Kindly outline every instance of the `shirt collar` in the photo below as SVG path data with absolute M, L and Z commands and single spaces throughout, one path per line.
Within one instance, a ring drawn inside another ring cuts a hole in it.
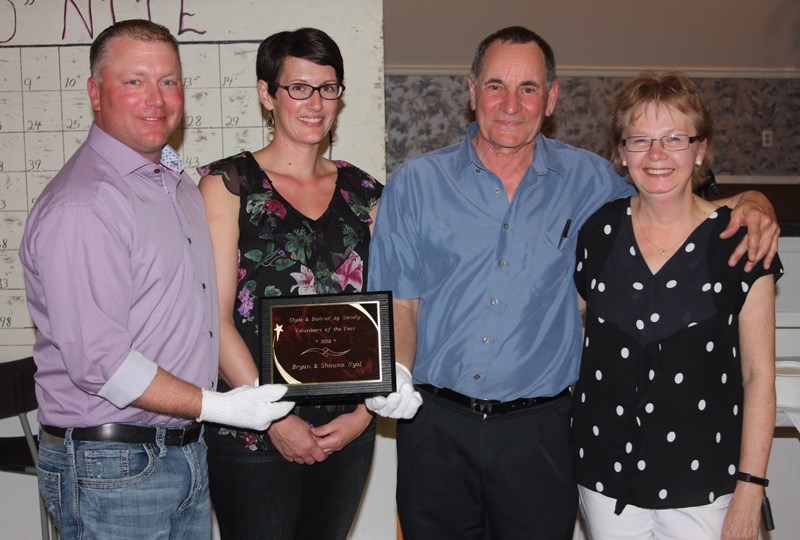
M 557 141 L 550 139 L 539 133 L 536 137 L 536 149 L 531 167 L 536 176 L 545 176 L 550 170 L 561 176 L 564 176 L 564 167 L 553 145 L 562 144 Z M 468 127 L 458 160 L 460 164 L 461 177 L 464 177 L 464 173 L 476 168 L 486 171 L 490 171 L 482 162 L 471 141 L 478 133 L 477 122 L 472 122 Z
M 182 173 L 185 167 L 181 157 L 170 145 L 166 145 L 162 150 L 160 161 L 162 165 L 179 174 Z
M 467 129 L 466 135 L 459 153 L 458 158 L 460 173 L 460 177 L 463 178 L 466 172 L 475 169 L 479 169 L 483 171 L 490 171 L 485 167 L 477 153 L 472 143 L 472 139 L 477 135 L 477 122 L 471 122 Z
M 143 168 L 155 166 L 155 164 L 137 152 L 107 133 L 95 123 L 93 123 L 86 142 L 102 156 L 123 176 Z M 180 175 L 184 168 L 183 162 L 179 154 L 167 144 L 162 150 L 160 161 L 162 165 Z
M 555 147 L 562 144 L 558 141 L 546 137 L 540 132 L 536 138 L 536 150 L 532 167 L 538 176 L 545 176 L 550 170 L 560 176 L 564 177 L 564 166 L 560 159 Z

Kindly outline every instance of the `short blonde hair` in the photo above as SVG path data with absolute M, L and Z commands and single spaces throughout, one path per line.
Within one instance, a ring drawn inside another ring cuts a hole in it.
M 713 135 L 713 121 L 708 111 L 699 88 L 686 74 L 676 71 L 668 71 L 660 74 L 650 71 L 642 73 L 628 83 L 615 97 L 612 104 L 611 139 L 612 152 L 611 161 L 622 175 L 628 172 L 622 164 L 622 159 L 619 151 L 625 129 L 641 114 L 646 106 L 651 103 L 661 104 L 686 114 L 692 123 L 696 132 L 688 135 L 699 137 L 701 141 L 706 141 L 706 153 L 700 166 L 695 167 L 692 176 L 692 185 L 696 188 L 709 177 L 713 157 L 711 146 Z
M 101 80 L 100 72 L 107 60 L 108 43 L 114 38 L 127 38 L 147 42 L 161 42 L 170 43 L 180 59 L 178 43 L 176 39 L 166 27 L 143 19 L 132 19 L 118 22 L 102 31 L 95 39 L 90 48 L 90 74 L 99 81 Z

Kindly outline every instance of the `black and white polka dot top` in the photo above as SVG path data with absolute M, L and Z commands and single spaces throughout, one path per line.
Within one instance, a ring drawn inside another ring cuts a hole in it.
M 778 278 L 783 271 L 777 257 L 768 271 L 761 265 L 745 274 L 742 262 L 732 269 L 726 262 L 745 231 L 727 240 L 718 239 L 729 220 L 731 210 L 722 206 L 699 225 L 657 273 L 653 275 L 641 255 L 633 233 L 629 198 L 608 203 L 592 216 L 579 232 L 575 281 L 579 293 L 588 302 L 580 377 L 574 394 L 573 425 L 577 481 L 583 486 L 617 500 L 617 514 L 629 503 L 646 508 L 675 508 L 704 505 L 734 490 L 741 432 L 743 392 L 739 358 L 738 315 L 751 285 L 761 276 L 773 274 Z

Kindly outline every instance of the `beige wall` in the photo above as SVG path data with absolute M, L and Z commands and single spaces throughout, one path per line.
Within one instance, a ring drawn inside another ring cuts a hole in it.
M 476 45 L 484 37 L 497 29 L 510 25 L 524 25 L 540 33 L 553 46 L 561 73 L 566 75 L 571 69 L 616 70 L 638 71 L 642 67 L 670 67 L 700 71 L 746 72 L 745 77 L 764 72 L 764 76 L 800 76 L 800 2 L 793 0 L 562 0 L 547 2 L 532 0 L 384 0 L 385 40 L 385 57 L 387 72 L 417 72 L 426 68 L 458 67 L 469 64 Z

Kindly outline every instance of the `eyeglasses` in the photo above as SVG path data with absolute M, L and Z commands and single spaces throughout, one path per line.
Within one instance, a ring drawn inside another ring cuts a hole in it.
M 687 149 L 691 143 L 703 140 L 703 136 L 691 136 L 679 134 L 673 134 L 664 136 L 660 138 L 651 138 L 643 136 L 626 137 L 622 139 L 623 145 L 625 149 L 631 152 L 645 152 L 650 150 L 654 141 L 660 141 L 662 148 L 666 151 L 678 151 Z
M 339 98 L 345 90 L 345 85 L 338 83 L 328 83 L 317 87 L 302 83 L 292 83 L 288 85 L 282 85 L 274 82 L 269 84 L 271 84 L 287 91 L 289 97 L 295 100 L 304 100 L 309 99 L 316 90 L 322 99 L 329 100 L 335 100 Z

